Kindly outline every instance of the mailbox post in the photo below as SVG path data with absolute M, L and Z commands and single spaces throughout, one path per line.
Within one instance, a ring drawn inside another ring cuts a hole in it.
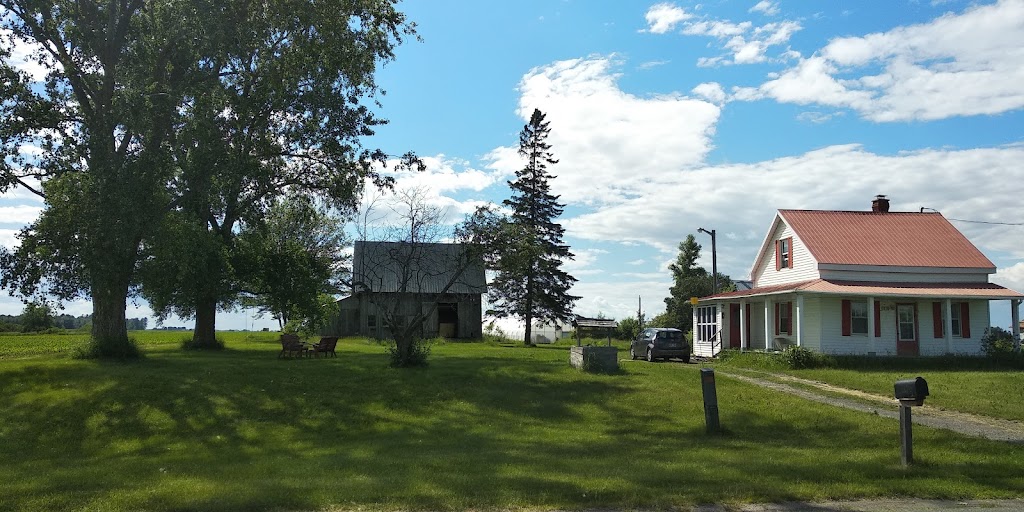
M 701 368 L 700 374 L 704 404 L 706 427 L 707 433 L 715 433 L 720 430 L 719 415 L 714 370 L 710 368 Z
M 928 385 L 925 379 L 921 377 L 896 381 L 894 388 L 895 397 L 900 403 L 901 460 L 904 466 L 908 466 L 913 463 L 912 430 L 912 407 L 923 405 L 925 397 L 929 395 Z

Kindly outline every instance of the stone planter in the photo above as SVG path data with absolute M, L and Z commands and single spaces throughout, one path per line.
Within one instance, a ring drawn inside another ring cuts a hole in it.
M 615 347 L 603 346 L 572 346 L 570 352 L 570 364 L 575 368 L 597 373 L 613 373 L 618 371 L 618 352 Z

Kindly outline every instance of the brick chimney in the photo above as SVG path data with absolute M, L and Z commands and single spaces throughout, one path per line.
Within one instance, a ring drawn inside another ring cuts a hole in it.
M 876 195 L 872 202 L 872 212 L 879 213 L 885 213 L 889 212 L 889 201 L 885 195 Z

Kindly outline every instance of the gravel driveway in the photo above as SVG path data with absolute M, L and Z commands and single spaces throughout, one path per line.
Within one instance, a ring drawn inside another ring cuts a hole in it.
M 895 399 L 834 386 L 824 383 L 781 374 L 768 374 L 763 378 L 716 369 L 716 374 L 798 396 L 809 400 L 895 419 L 899 418 L 898 405 Z M 940 409 L 925 405 L 920 407 L 915 407 L 913 413 L 913 423 L 953 431 L 970 436 L 1005 442 L 1024 444 L 1024 426 L 1019 422 Z M 823 392 L 818 392 L 771 379 L 776 379 L 817 389 Z M 852 397 L 844 398 L 836 394 Z

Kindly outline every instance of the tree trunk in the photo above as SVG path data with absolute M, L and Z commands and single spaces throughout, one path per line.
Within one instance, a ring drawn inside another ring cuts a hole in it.
M 191 348 L 205 349 L 206 348 L 221 348 L 216 339 L 215 321 L 216 319 L 216 300 L 207 298 L 199 301 L 196 308 L 196 321 Z
M 528 308 L 525 318 L 526 325 L 525 326 L 525 338 L 524 342 L 526 346 L 532 346 L 533 344 L 531 336 L 532 334 L 532 315 L 530 309 Z M 530 305 L 531 300 L 526 302 Z
M 98 279 L 92 285 L 92 296 L 93 308 L 91 337 L 92 335 L 92 347 L 90 355 L 97 357 L 134 357 L 138 355 L 136 346 L 128 339 L 126 323 L 127 282 L 116 282 L 119 280 L 106 280 L 106 283 Z

